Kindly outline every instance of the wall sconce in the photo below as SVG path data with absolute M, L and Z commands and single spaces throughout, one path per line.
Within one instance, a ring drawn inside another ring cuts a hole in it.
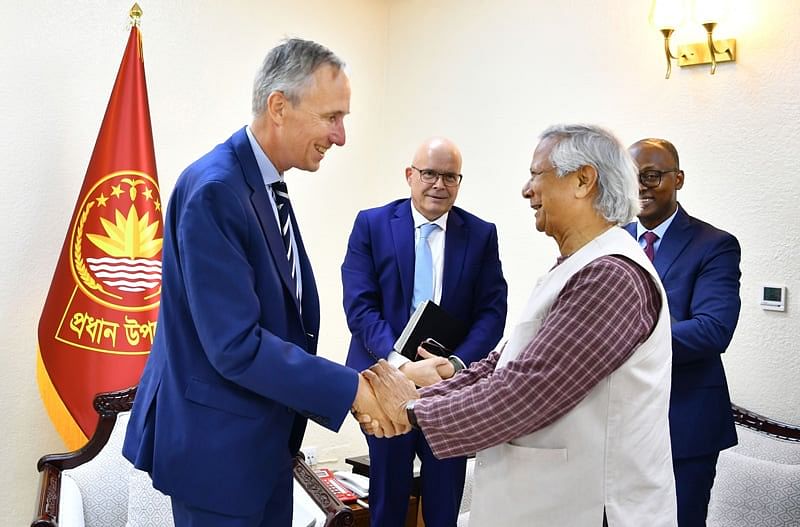
M 715 74 L 717 63 L 722 62 L 735 61 L 736 43 L 735 39 L 713 40 L 713 32 L 717 24 L 727 11 L 727 2 L 723 0 L 694 0 L 693 18 L 704 27 L 707 35 L 707 43 L 695 43 L 678 46 L 677 56 L 671 52 L 670 42 L 672 35 L 676 29 L 682 25 L 688 11 L 686 0 L 654 0 L 650 14 L 650 23 L 662 32 L 664 39 L 664 47 L 667 64 L 666 78 L 670 78 L 672 60 L 677 60 L 680 67 L 703 64 L 711 64 L 710 74 Z

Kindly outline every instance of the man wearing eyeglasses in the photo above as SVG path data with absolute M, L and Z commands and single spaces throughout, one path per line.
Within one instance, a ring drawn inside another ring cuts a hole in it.
M 352 336 L 347 361 L 348 366 L 362 371 L 385 358 L 419 386 L 428 386 L 485 357 L 502 337 L 507 311 L 507 289 L 499 259 L 496 227 L 453 205 L 460 189 L 462 156 L 456 145 L 449 139 L 434 137 L 421 144 L 404 174 L 412 196 L 358 213 L 350 238 L 342 270 L 345 314 Z M 455 527 L 463 491 L 466 457 L 436 460 L 422 433 L 416 431 L 390 439 L 367 438 L 370 456 L 370 520 L 373 527 L 404 526 L 411 488 L 413 460 L 416 453 L 422 462 L 422 505 L 426 527 Z M 424 359 L 412 362 L 393 351 L 393 346 L 417 305 L 429 298 L 471 329 L 449 358 L 430 356 L 421 350 Z
M 727 383 L 721 358 L 732 338 L 740 310 L 740 245 L 735 237 L 687 214 L 677 201 L 677 192 L 684 184 L 684 172 L 680 169 L 677 149 L 665 139 L 642 139 L 628 148 L 639 169 L 641 211 L 637 221 L 625 227 L 638 241 L 653 262 L 666 290 L 672 323 L 673 366 L 669 419 L 678 504 L 679 527 L 704 526 L 719 452 L 736 444 L 737 440 Z

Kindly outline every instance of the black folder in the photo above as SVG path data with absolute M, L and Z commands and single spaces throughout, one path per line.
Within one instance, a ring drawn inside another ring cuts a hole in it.
M 464 323 L 451 315 L 431 300 L 427 300 L 419 304 L 409 320 L 400 336 L 394 344 L 394 350 L 412 360 L 417 360 L 417 349 L 423 341 L 428 338 L 434 339 L 449 350 L 455 349 L 466 336 L 468 329 Z

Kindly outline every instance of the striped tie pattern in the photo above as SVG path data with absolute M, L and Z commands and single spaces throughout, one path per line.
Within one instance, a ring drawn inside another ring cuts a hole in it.
M 295 287 L 295 296 L 300 300 L 300 294 L 299 285 L 296 276 L 296 256 L 293 242 L 294 236 L 290 213 L 291 205 L 289 198 L 287 185 L 283 182 L 279 181 L 271 184 L 273 195 L 278 212 L 279 224 L 291 272 L 291 276 Z

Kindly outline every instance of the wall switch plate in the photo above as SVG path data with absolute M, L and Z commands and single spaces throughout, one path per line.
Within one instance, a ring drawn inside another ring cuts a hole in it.
M 302 450 L 304 454 L 306 463 L 310 466 L 316 465 L 317 461 L 317 447 L 304 447 Z

